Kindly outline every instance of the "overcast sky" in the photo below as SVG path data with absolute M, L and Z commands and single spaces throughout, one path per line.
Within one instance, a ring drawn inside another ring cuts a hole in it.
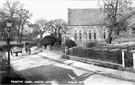
M 43 18 L 48 20 L 57 19 L 62 19 L 66 21 L 67 21 L 67 16 L 68 18 L 67 14 L 68 14 L 67 12 L 68 8 L 97 8 L 98 6 L 98 0 L 8 0 L 11 1 L 20 1 L 23 5 L 24 3 L 24 8 L 28 9 L 33 15 L 31 19 L 31 22 L 35 22 L 36 19 L 40 19 Z M 0 0 L 0 6 L 1 8 L 2 4 L 7 0 Z

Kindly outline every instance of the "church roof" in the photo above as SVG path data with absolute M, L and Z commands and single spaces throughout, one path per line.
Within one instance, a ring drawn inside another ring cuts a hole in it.
M 104 15 L 103 10 L 94 8 L 93 9 L 89 8 L 91 9 L 68 9 L 68 24 L 71 25 L 78 25 L 82 26 L 89 25 L 96 25 L 103 24 L 104 19 Z

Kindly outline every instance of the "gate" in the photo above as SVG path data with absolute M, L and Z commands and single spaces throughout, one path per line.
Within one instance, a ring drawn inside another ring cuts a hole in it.
M 124 58 L 125 62 L 125 67 L 128 68 L 132 68 L 133 66 L 133 52 L 132 52 L 129 50 L 127 50 L 127 52 L 126 50 L 124 54 L 125 58 L 124 56 L 125 60 Z

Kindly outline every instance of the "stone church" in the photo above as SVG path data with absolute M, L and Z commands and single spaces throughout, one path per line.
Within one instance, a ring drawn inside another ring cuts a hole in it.
M 107 30 L 104 25 L 104 15 L 103 11 L 102 11 L 99 9 L 68 9 L 68 26 L 70 30 L 69 31 L 69 36 L 74 38 L 75 42 L 79 45 L 84 44 L 88 44 L 86 43 L 92 42 L 103 41 L 107 39 L 108 32 L 107 31 Z
M 70 38 L 72 37 L 77 44 L 80 45 L 85 45 L 90 42 L 101 42 L 106 40 L 108 36 L 108 30 L 106 27 L 105 29 L 104 18 L 105 17 L 103 11 L 104 10 L 96 9 L 92 8 L 94 9 L 68 9 L 68 20 L 69 34 L 68 34 Z M 127 32 L 129 33 L 128 34 L 132 35 L 132 34 L 134 35 L 135 33 L 132 32 L 135 30 L 131 30 Z

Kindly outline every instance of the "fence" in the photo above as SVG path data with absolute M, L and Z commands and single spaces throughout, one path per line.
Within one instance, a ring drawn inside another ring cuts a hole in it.
M 124 57 L 125 67 L 133 67 L 133 52 L 127 50 L 127 51 L 124 52 Z
M 114 63 L 121 64 L 122 64 L 122 56 L 121 58 L 122 55 L 121 50 L 101 50 L 87 49 L 76 48 L 72 48 L 72 50 L 69 50 L 69 55 L 78 56 L 79 57 L 92 59 L 96 60 L 100 60 Z

